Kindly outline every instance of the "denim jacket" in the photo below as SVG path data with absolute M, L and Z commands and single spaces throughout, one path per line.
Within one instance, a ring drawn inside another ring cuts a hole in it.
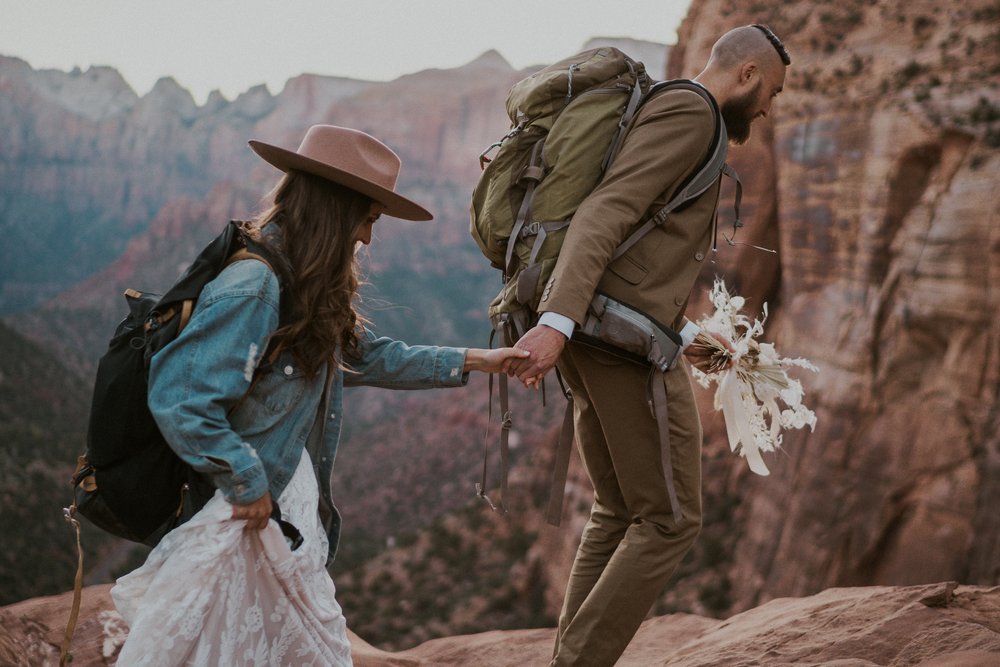
M 332 500 L 331 477 L 341 431 L 343 386 L 366 385 L 395 389 L 413 389 L 461 386 L 468 380 L 463 370 L 465 349 L 409 345 L 365 332 L 359 360 L 351 362 L 348 372 L 329 365 L 311 377 L 303 372 L 290 353 L 283 353 L 272 363 L 262 364 L 263 353 L 279 321 L 279 285 L 274 273 L 262 261 L 244 260 L 233 263 L 203 289 L 189 323 L 178 337 L 154 356 L 150 366 L 148 404 L 166 440 L 182 459 L 209 478 L 230 502 L 241 504 L 255 500 L 268 491 L 277 500 L 297 467 L 303 448 L 308 447 L 320 488 L 320 514 L 329 535 L 331 561 L 339 540 L 340 518 Z

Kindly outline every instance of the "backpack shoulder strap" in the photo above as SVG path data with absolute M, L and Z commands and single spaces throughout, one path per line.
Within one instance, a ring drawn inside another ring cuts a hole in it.
M 725 163 L 728 146 L 728 137 L 720 110 L 713 96 L 701 85 L 693 81 L 682 79 L 658 82 L 651 87 L 641 101 L 640 106 L 654 95 L 667 90 L 689 90 L 699 95 L 708 103 L 714 114 L 715 120 L 715 130 L 713 141 L 701 166 L 683 182 L 668 202 L 620 244 L 613 254 L 611 260 L 616 260 L 656 226 L 663 224 L 669 214 L 699 196 L 712 186 L 723 173 L 733 178 L 737 186 L 735 206 L 738 220 L 742 188 L 739 178 L 735 171 Z
M 227 229 L 228 237 L 225 243 L 231 251 L 218 269 L 219 273 L 227 267 L 239 261 L 248 260 L 254 260 L 259 261 L 275 274 L 279 282 L 279 289 L 283 289 L 284 283 L 282 273 L 275 267 L 273 259 L 266 255 L 265 248 L 248 237 L 242 230 L 242 223 L 238 221 L 231 221 Z M 192 315 L 197 296 L 196 294 L 183 299 L 179 304 L 180 316 L 177 332 L 178 336 L 187 325 Z
M 653 95 L 666 90 L 688 90 L 701 96 L 712 109 L 715 121 L 715 130 L 712 144 L 704 161 L 697 171 L 677 190 L 672 198 L 656 215 L 660 215 L 664 209 L 673 210 L 688 201 L 700 195 L 716 181 L 725 164 L 728 147 L 728 137 L 720 110 L 714 97 L 701 85 L 691 80 L 680 79 L 660 82 L 654 85 L 644 97 L 643 104 Z
M 246 248 L 240 248 L 229 257 L 225 263 L 225 268 L 236 262 L 246 260 L 256 260 L 262 262 L 269 269 L 277 275 L 277 273 L 269 260 L 262 255 L 253 252 Z
M 252 252 L 244 248 L 240 248 L 227 259 L 224 264 L 224 268 L 236 262 L 244 260 L 256 260 L 261 262 L 273 272 L 274 269 L 268 260 L 261 255 Z M 181 302 L 180 307 L 180 317 L 177 332 L 178 335 L 182 332 L 188 323 L 193 312 L 195 300 L 191 297 Z

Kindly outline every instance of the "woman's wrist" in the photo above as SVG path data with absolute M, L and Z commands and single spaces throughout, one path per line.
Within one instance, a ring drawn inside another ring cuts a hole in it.
M 484 350 L 476 348 L 468 348 L 465 355 L 465 359 L 463 367 L 463 373 L 466 373 L 480 370 L 483 363 L 483 356 Z

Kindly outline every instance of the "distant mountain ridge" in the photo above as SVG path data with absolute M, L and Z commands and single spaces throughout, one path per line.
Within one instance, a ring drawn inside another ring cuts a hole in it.
M 256 165 L 255 158 L 244 149 L 255 123 L 275 112 L 289 96 L 303 116 L 317 116 L 316 103 L 325 105 L 368 87 L 367 82 L 331 78 L 301 77 L 290 81 L 282 95 L 272 96 L 263 85 L 249 90 L 231 102 L 214 95 L 201 107 L 172 78 L 162 78 L 146 96 L 138 97 L 114 69 L 96 66 L 85 71 L 32 70 L 23 60 L 0 56 L 0 116 L 5 121 L 0 132 L 0 228 L 6 242 L 0 247 L 0 313 L 26 310 L 88 276 L 118 256 L 130 238 L 145 230 L 167 201 L 182 197 L 201 199 L 218 180 L 239 181 Z M 298 125 L 304 122 L 288 115 L 286 122 Z
M 253 189 L 271 179 L 271 173 L 245 146 L 249 137 L 296 144 L 306 126 L 329 121 L 372 131 L 404 157 L 403 187 L 430 190 L 447 183 L 459 186 L 464 199 L 476 176 L 475 154 L 502 134 L 506 123 L 502 101 L 508 85 L 521 76 L 495 51 L 488 51 L 460 68 L 416 72 L 386 83 L 308 74 L 289 79 L 279 93 L 273 95 L 264 84 L 252 87 L 230 102 L 216 91 L 201 106 L 171 77 L 161 78 L 146 95 L 138 96 L 115 69 L 95 66 L 83 71 L 35 70 L 22 59 L 0 55 L 0 119 L 0 231 L 8 242 L 0 248 L 0 314 L 24 311 L 85 278 L 118 256 L 130 239 L 146 230 L 165 204 L 176 198 L 202 199 L 221 181 L 245 184 L 249 173 Z M 633 40 L 617 41 L 650 54 L 663 52 L 664 46 Z

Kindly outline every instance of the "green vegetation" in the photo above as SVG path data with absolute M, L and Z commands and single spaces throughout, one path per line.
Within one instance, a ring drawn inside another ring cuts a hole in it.
M 4 464 L 0 469 L 0 524 L 4 527 L 3 548 L 0 552 L 0 605 L 72 589 L 77 559 L 74 532 L 63 518 L 62 509 L 71 503 L 70 479 L 76 458 L 84 449 L 84 437 L 90 387 L 68 372 L 56 359 L 0 323 L 0 436 Z M 83 521 L 83 543 L 88 571 L 99 561 L 99 556 L 121 543 Z
M 371 643 L 390 650 L 400 650 L 439 636 L 499 629 L 553 626 L 556 620 L 545 613 L 545 584 L 538 567 L 527 567 L 527 552 L 538 536 L 516 523 L 493 514 L 483 503 L 477 502 L 450 516 L 437 519 L 426 529 L 404 540 L 406 547 L 390 551 L 336 578 L 338 597 L 353 630 Z
M 720 614 L 727 610 L 731 604 L 730 595 L 732 583 L 728 577 L 724 577 L 718 581 L 706 584 L 699 589 L 699 601 L 711 612 Z
M 969 119 L 972 124 L 982 124 L 991 123 L 1000 120 L 1000 105 L 992 103 L 985 97 L 980 97 L 975 107 L 969 113 Z

